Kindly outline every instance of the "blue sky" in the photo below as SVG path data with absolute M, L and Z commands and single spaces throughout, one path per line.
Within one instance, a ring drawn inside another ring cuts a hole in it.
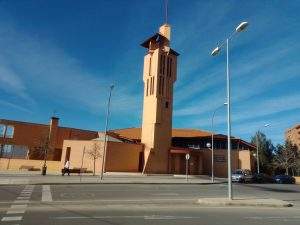
M 95 130 L 103 130 L 105 123 L 105 109 L 110 84 L 114 82 L 115 86 L 112 98 L 112 112 L 110 128 L 138 127 L 141 122 L 143 83 L 142 82 L 142 67 L 145 51 L 139 44 L 155 32 L 164 21 L 162 0 L 123 0 L 98 1 L 28 0 L 24 1 L 0 1 L 0 118 L 47 123 L 54 110 L 61 119 L 60 125 Z M 250 25 L 247 31 L 236 36 L 230 43 L 230 63 L 232 83 L 232 131 L 234 135 L 247 140 L 260 128 L 275 144 L 283 142 L 285 129 L 300 122 L 300 57 L 299 0 L 281 1 L 277 0 L 239 1 L 222 0 L 214 1 L 199 1 L 169 0 L 169 21 L 172 27 L 172 46 L 180 55 L 178 67 L 178 79 L 175 85 L 173 127 L 206 129 L 210 131 L 211 117 L 214 110 L 219 107 L 215 121 L 215 133 L 226 133 L 226 110 L 222 105 L 226 100 L 225 51 L 218 57 L 211 57 L 210 52 L 218 42 L 224 40 L 241 21 L 248 21 Z M 270 123 L 271 127 L 263 128 L 264 123 Z

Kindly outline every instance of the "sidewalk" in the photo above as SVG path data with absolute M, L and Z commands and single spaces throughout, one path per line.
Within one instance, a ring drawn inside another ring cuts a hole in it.
M 95 184 L 99 183 L 108 184 L 211 184 L 211 180 L 210 177 L 204 175 L 194 176 L 192 175 L 188 176 L 188 182 L 185 175 L 179 175 L 165 174 L 159 175 L 155 174 L 145 175 L 138 173 L 106 173 L 101 181 L 99 174 L 95 176 L 85 174 L 81 176 L 77 174 L 71 174 L 70 176 L 52 173 L 48 173 L 46 176 L 42 176 L 40 172 L 22 172 L 0 171 L 0 185 L 19 184 L 81 184 L 79 183 L 88 184 Z M 223 178 L 216 178 L 214 183 L 223 183 L 227 180 Z

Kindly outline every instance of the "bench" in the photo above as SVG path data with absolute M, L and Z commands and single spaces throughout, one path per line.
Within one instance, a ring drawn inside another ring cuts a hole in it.
M 21 165 L 19 169 L 20 170 L 26 170 L 30 171 L 30 169 L 34 169 L 34 166 L 22 165 Z
M 78 173 L 76 174 L 85 173 L 92 173 L 92 171 L 88 171 L 87 168 L 79 168 L 73 167 L 75 168 L 69 169 L 70 173 Z M 63 174 L 64 170 L 64 169 L 65 168 L 61 169 L 61 173 Z
M 19 167 L 19 170 L 36 171 L 40 171 L 42 169 L 38 168 L 36 168 L 33 166 L 23 165 Z

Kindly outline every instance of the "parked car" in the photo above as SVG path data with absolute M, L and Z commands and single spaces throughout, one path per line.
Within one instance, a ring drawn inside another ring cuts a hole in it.
M 253 178 L 252 174 L 250 170 L 245 170 L 239 169 L 234 172 L 233 171 L 231 178 L 232 176 L 232 182 L 238 182 L 240 183 L 251 182 Z
M 281 184 L 295 184 L 295 178 L 291 176 L 287 175 L 278 175 L 274 177 L 275 182 Z
M 273 177 L 267 174 L 263 173 L 257 173 L 253 175 L 253 177 L 252 181 L 255 183 L 274 183 L 274 181 Z

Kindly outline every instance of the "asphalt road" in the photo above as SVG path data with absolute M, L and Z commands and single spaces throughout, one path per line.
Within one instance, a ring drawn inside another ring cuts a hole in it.
M 49 225 L 55 224 L 59 225 L 66 224 L 95 224 L 99 225 L 114 224 L 118 225 L 141 224 L 201 224 L 205 225 L 214 224 L 270 224 L 274 225 L 291 224 L 300 225 L 300 185 L 257 184 L 234 184 L 234 191 L 235 197 L 246 197 L 275 198 L 289 201 L 294 203 L 294 207 L 290 208 L 224 207 L 201 207 L 195 203 L 198 198 L 205 197 L 225 197 L 227 189 L 226 184 L 204 185 L 186 185 L 126 184 L 96 184 L 86 185 L 30 185 L 0 186 L 0 224 L 26 224 L 30 225 L 39 224 Z

